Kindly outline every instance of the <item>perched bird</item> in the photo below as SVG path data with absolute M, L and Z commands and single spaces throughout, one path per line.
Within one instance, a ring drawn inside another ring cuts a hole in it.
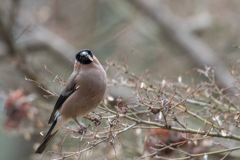
M 95 109 L 102 99 L 104 95 L 106 88 L 107 82 L 107 78 L 106 73 L 102 66 L 97 59 L 89 49 L 85 49 L 80 51 L 76 54 L 76 58 L 74 66 L 74 70 L 66 83 L 65 87 L 64 87 L 63 91 L 57 101 L 53 110 L 48 123 L 52 124 L 42 143 L 38 148 L 35 153 L 41 154 L 44 150 L 50 141 L 54 136 L 57 133 L 58 129 L 68 122 L 70 120 L 75 120 L 82 130 L 83 134 L 86 132 L 86 128 L 79 123 L 77 119 L 85 116 L 89 113 Z

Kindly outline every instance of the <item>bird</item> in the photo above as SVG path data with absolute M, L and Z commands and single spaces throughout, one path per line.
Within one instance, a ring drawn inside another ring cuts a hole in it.
M 106 73 L 104 69 L 96 57 L 94 56 L 92 51 L 88 49 L 85 49 L 77 52 L 73 71 L 66 83 L 61 94 L 58 99 L 51 114 L 48 124 L 52 124 L 49 130 L 44 138 L 42 142 L 35 152 L 36 153 L 41 154 L 47 146 L 48 144 L 62 126 L 71 120 L 74 120 L 79 126 L 83 134 L 87 133 L 86 132 L 86 128 L 79 123 L 77 119 L 85 116 L 89 113 L 93 111 L 101 101 L 104 96 L 106 90 L 107 82 L 107 77 Z

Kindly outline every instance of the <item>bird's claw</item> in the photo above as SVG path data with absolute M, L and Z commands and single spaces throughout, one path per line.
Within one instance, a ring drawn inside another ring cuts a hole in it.
M 87 133 L 87 128 L 85 127 L 81 127 L 78 132 L 79 134 L 84 135 L 85 135 L 86 131 Z

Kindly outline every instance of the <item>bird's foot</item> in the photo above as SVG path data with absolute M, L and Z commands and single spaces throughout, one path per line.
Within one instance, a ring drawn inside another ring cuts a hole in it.
M 87 127 L 81 126 L 79 127 L 81 127 L 78 132 L 79 134 L 84 135 L 85 135 L 85 134 L 87 131 Z
M 74 119 L 77 124 L 78 124 L 80 128 L 78 132 L 80 133 L 78 134 L 85 135 L 86 131 L 87 133 L 87 128 L 80 124 L 78 120 L 77 121 L 76 117 L 72 118 Z

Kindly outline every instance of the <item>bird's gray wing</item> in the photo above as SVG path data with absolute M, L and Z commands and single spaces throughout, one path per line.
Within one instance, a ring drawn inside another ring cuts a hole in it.
M 50 124 L 54 121 L 57 110 L 59 110 L 60 109 L 62 105 L 66 100 L 76 89 L 76 84 L 78 83 L 74 82 L 74 80 L 75 78 L 71 79 L 68 80 L 71 82 L 67 82 L 67 83 L 63 91 L 59 97 L 51 114 L 48 124 Z

